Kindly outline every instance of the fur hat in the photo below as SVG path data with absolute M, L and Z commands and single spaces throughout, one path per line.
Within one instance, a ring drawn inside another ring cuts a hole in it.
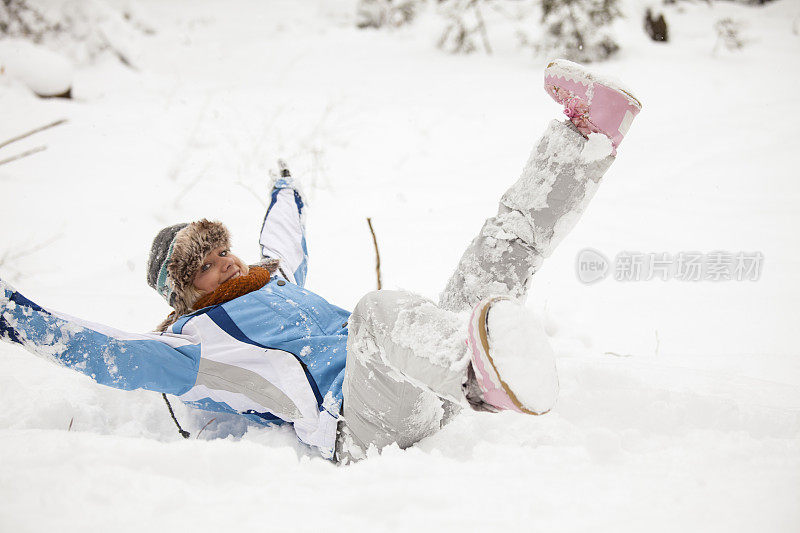
M 154 239 L 147 267 L 147 284 L 161 294 L 175 311 L 175 317 L 188 313 L 200 295 L 193 285 L 194 276 L 207 254 L 218 247 L 230 248 L 230 234 L 226 227 L 220 222 L 203 219 L 189 224 L 178 224 L 162 229 Z

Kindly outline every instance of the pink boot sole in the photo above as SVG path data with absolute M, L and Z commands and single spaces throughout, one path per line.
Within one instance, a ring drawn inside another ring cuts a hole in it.
M 563 59 L 559 59 L 550 63 L 545 69 L 544 82 L 545 90 L 557 102 L 565 107 L 564 112 L 584 136 L 594 133 L 602 133 L 611 140 L 614 154 L 628 130 L 634 118 L 641 110 L 642 106 L 639 100 L 629 91 L 611 80 L 590 72 L 581 65 Z
M 468 327 L 468 344 L 475 376 L 485 402 L 500 410 L 509 410 L 527 414 L 540 415 L 549 411 L 555 403 L 558 391 L 558 383 L 553 355 L 542 329 L 529 321 L 522 307 L 505 297 L 493 297 L 482 301 L 473 310 Z M 489 332 L 489 313 L 492 306 L 501 303 L 512 307 L 508 309 L 514 315 L 502 317 L 509 322 L 510 328 L 497 328 L 494 339 Z M 514 339 L 501 339 L 498 335 L 513 335 Z

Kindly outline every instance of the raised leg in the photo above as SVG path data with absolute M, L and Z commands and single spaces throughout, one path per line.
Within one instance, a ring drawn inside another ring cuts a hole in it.
M 553 120 L 532 152 L 520 178 L 501 198 L 497 216 L 488 219 L 478 235 L 468 247 L 440 297 L 439 303 L 442 308 L 456 312 L 469 310 L 486 297 L 502 295 L 524 300 L 533 274 L 575 224 L 593 196 L 602 177 L 614 160 L 613 155 L 595 158 L 593 149 L 585 149 L 588 141 L 569 120 L 562 122 Z

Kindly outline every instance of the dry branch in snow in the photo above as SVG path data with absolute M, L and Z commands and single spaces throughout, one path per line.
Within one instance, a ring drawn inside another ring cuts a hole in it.
M 12 143 L 23 139 L 37 133 L 56 126 L 66 123 L 68 119 L 61 119 L 26 132 L 0 143 L 0 149 Z
M 0 166 L 34 154 L 45 150 L 48 147 L 41 145 L 10 157 L 0 160 Z
M 376 267 L 377 285 L 377 289 L 381 291 L 382 285 L 380 266 L 380 258 L 377 240 L 372 223 L 370 217 L 367 217 L 367 221 L 372 237 L 375 250 L 376 258 Z

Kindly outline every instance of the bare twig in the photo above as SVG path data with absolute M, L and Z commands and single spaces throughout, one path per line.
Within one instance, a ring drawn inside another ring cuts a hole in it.
M 473 4 L 477 22 L 478 22 L 478 29 L 480 30 L 485 50 L 488 55 L 492 55 L 492 50 L 489 43 L 488 34 L 485 23 L 479 8 L 479 2 L 475 1 Z
M 72 425 L 73 427 L 74 417 L 72 417 L 69 423 L 68 430 L 68 432 L 71 431 Z
M 210 425 L 210 424 L 216 420 L 216 417 L 214 417 L 205 424 L 198 432 L 196 436 L 196 439 L 199 439 L 200 434 L 202 433 L 204 429 Z
M 634 355 L 632 354 L 625 354 L 608 351 L 605 352 L 605 355 L 610 355 L 618 357 L 631 357 Z
M 113 52 L 121 63 L 126 66 L 134 70 L 139 70 L 136 67 L 123 52 L 113 45 L 106 35 L 105 32 L 98 28 L 97 33 L 106 46 Z
M 10 144 L 47 129 L 52 128 L 67 122 L 67 119 L 61 119 L 46 125 L 39 127 L 0 143 L 0 149 Z
M 660 345 L 660 339 L 659 334 L 657 328 L 655 331 L 655 338 L 656 342 L 655 349 L 655 355 L 657 356 L 659 355 Z
M 375 250 L 376 258 L 376 267 L 377 285 L 377 289 L 381 290 L 382 286 L 380 264 L 380 258 L 377 240 L 372 223 L 370 217 L 367 217 L 367 221 L 372 237 Z
M 23 158 L 37 153 L 45 150 L 46 146 L 42 145 L 15 155 L 5 159 L 0 160 L 0 166 Z

